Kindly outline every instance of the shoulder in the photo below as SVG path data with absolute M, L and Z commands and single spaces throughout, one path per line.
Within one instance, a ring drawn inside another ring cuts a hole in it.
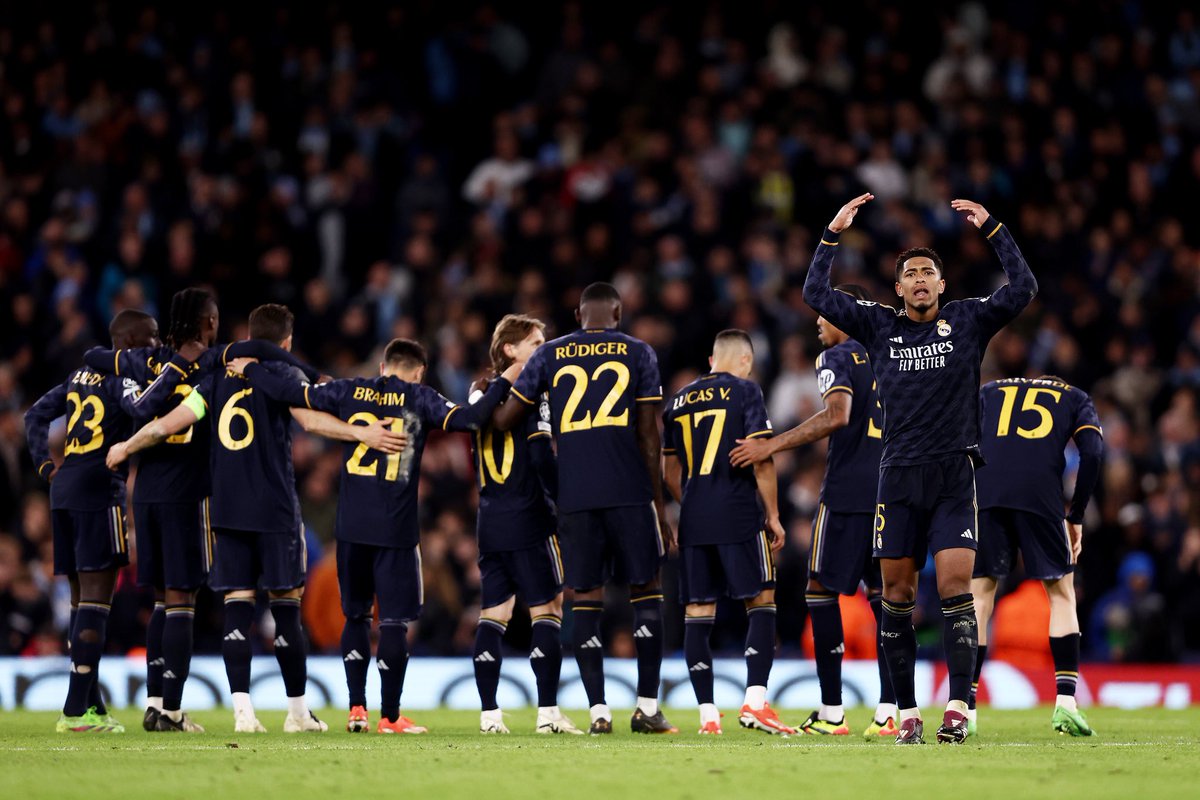
M 761 400 L 763 397 L 763 392 L 761 386 L 756 382 L 746 379 L 734 377 L 731 382 L 742 390 L 744 396 L 752 400 Z

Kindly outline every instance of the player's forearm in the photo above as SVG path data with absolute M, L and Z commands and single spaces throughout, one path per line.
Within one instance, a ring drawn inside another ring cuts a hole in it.
M 49 428 L 54 419 L 64 415 L 66 410 L 66 390 L 61 385 L 44 394 L 26 413 L 24 419 L 27 446 L 39 475 L 45 477 L 53 467 L 49 444 Z
M 775 466 L 771 458 L 754 465 L 754 473 L 758 491 L 763 503 L 765 516 L 769 519 L 775 519 L 779 517 L 777 475 Z
M 339 419 L 331 414 L 306 408 L 292 408 L 292 415 L 305 431 L 311 434 L 338 441 L 351 442 L 361 441 L 360 436 L 364 426 L 356 426 Z
M 156 419 L 148 423 L 138 430 L 125 444 L 127 454 L 131 455 L 159 444 L 178 431 L 169 431 L 163 419 Z
M 474 404 L 456 406 L 444 422 L 445 429 L 449 431 L 465 432 L 477 430 L 492 417 L 493 413 L 504 399 L 510 396 L 512 384 L 502 376 L 494 380 L 480 399 Z
M 651 432 L 644 431 L 644 427 L 639 429 L 639 448 L 649 475 L 651 488 L 656 508 L 661 511 L 665 506 L 665 502 L 663 493 L 661 444 L 656 424 Z
M 804 446 L 829 436 L 846 425 L 845 421 L 833 412 L 830 408 L 826 407 L 798 425 L 768 440 L 772 454 Z
M 838 235 L 825 228 L 820 243 L 815 250 L 803 288 L 803 296 L 806 303 L 815 310 L 824 315 L 831 306 L 835 292 L 830 281 L 833 260 L 838 244 Z
M 139 419 L 148 419 L 159 415 L 166 411 L 167 406 L 176 389 L 186 376 L 185 372 L 169 362 L 144 390 L 122 402 L 123 408 L 130 416 Z
M 666 487 L 676 502 L 682 503 L 682 465 L 678 458 L 673 455 L 667 455 L 664 460 L 664 480 Z
M 512 430 L 528 412 L 532 409 L 532 405 L 523 401 L 514 393 L 510 392 L 508 398 L 494 409 L 491 419 L 493 425 L 497 430 L 504 431 Z

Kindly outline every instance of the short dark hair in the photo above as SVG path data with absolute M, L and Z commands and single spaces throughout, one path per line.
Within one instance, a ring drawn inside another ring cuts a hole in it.
M 167 343 L 177 350 L 186 342 L 200 340 L 200 320 L 211 303 L 215 305 L 215 296 L 206 289 L 193 287 L 184 289 L 176 293 L 172 298 L 170 309 L 170 324 L 166 338 Z
M 151 315 L 141 310 L 129 309 L 123 309 L 116 314 L 111 321 L 109 327 L 110 336 L 115 339 L 123 335 L 135 325 L 154 318 Z
M 836 286 L 835 290 L 849 295 L 858 300 L 865 301 L 870 301 L 870 297 L 866 289 L 859 285 L 846 283 Z
M 895 274 L 896 282 L 899 282 L 905 264 L 909 259 L 920 257 L 931 259 L 938 272 L 939 278 L 943 275 L 943 263 L 938 254 L 933 249 L 925 247 L 913 247 L 905 250 L 899 254 L 896 261 Z
M 616 287 L 609 283 L 603 282 L 596 282 L 587 286 L 583 291 L 580 298 L 580 303 L 585 303 L 595 301 L 611 301 L 619 303 L 621 300 L 620 295 Z
M 542 321 L 530 316 L 521 314 L 508 314 L 501 319 L 494 331 L 490 347 L 490 355 L 494 369 L 497 373 L 501 373 L 513 364 L 513 359 L 504 354 L 504 346 L 509 344 L 516 345 L 522 342 L 532 334 L 534 330 L 545 330 L 545 325 Z
M 418 366 L 427 367 L 428 363 L 427 350 L 419 343 L 410 339 L 399 338 L 391 340 L 385 349 L 384 360 L 386 364 L 404 368 L 409 368 Z
M 279 304 L 265 304 L 253 309 L 249 316 L 249 338 L 264 340 L 279 344 L 293 334 L 294 316 L 287 307 Z
M 752 339 L 746 331 L 739 329 L 727 329 L 718 333 L 714 341 L 714 349 L 723 343 L 732 344 L 736 342 L 745 345 L 753 354 L 754 350 Z
M 1069 382 L 1060 377 L 1053 375 L 1041 375 L 1036 379 L 1040 381 L 1053 382 L 1060 383 L 1066 385 L 1070 385 Z

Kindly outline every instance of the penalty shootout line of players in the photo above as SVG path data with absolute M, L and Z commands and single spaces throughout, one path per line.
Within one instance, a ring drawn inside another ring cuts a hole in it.
M 784 726 L 765 698 L 775 649 L 774 552 L 782 545 L 772 453 L 830 435 L 841 425 L 807 422 L 774 439 L 759 386 L 749 381 L 754 346 L 743 331 L 725 331 L 713 343 L 712 371 L 667 402 L 661 439 L 656 411 L 663 398 L 655 353 L 647 344 L 620 332 L 621 300 L 614 286 L 601 283 L 585 288 L 577 312 L 581 329 L 547 343 L 539 320 L 510 314 L 496 328 L 491 346 L 495 378 L 478 386 L 470 404 L 458 405 L 423 384 L 428 357 L 418 343 L 397 339 L 387 346 L 378 377 L 311 384 L 312 372 L 289 355 L 293 317 L 283 306 L 261 306 L 250 315 L 251 342 L 215 348 L 216 304 L 205 292 L 173 302 L 170 348 L 159 347 L 149 317 L 114 319 L 114 351 L 89 353 L 89 365 L 37 404 L 27 420 L 32 451 L 52 483 L 56 547 L 76 556 L 56 563 L 80 599 L 71 638 L 72 674 L 59 730 L 119 730 L 96 701 L 95 679 L 114 570 L 124 563 L 124 466 L 131 454 L 186 476 L 187 502 L 171 500 L 170 523 L 138 522 L 139 551 L 158 555 L 138 577 L 161 591 L 172 636 L 152 623 L 147 645 L 148 683 L 163 685 L 162 708 L 151 702 L 143 726 L 157 730 L 195 730 L 178 705 L 192 644 L 178 640 L 201 582 L 226 593 L 223 653 L 238 732 L 265 731 L 248 699 L 254 591 L 266 587 L 276 630 L 274 645 L 289 701 L 285 732 L 326 730 L 306 706 L 306 645 L 298 614 L 306 560 L 291 458 L 291 423 L 345 443 L 337 522 L 338 576 L 345 620 L 341 646 L 351 701 L 347 730 L 370 730 L 366 690 L 372 608 L 379 607 L 380 637 L 376 658 L 381 684 L 379 733 L 422 733 L 426 729 L 400 713 L 409 623 L 419 617 L 423 600 L 416 490 L 426 435 L 433 426 L 472 434 L 480 492 L 478 526 L 483 599 L 473 658 L 483 733 L 508 732 L 496 700 L 505 631 L 517 597 L 530 606 L 534 622 L 530 661 L 538 685 L 538 733 L 583 733 L 558 709 L 563 585 L 574 589 L 572 644 L 588 700 L 591 734 L 612 733 L 614 717 L 605 700 L 601 617 L 604 585 L 615 580 L 631 585 L 638 678 L 633 732 L 676 733 L 658 706 L 663 645 L 660 567 L 675 538 L 665 516 L 663 485 L 679 503 L 686 660 L 700 710 L 700 733 L 720 734 L 709 641 L 718 597 L 744 600 L 749 622 L 745 651 L 748 684 L 738 723 L 769 733 L 848 734 L 840 701 L 841 623 L 835 595 L 854 591 L 878 558 L 873 605 L 879 622 L 881 698 L 867 736 L 887 736 L 904 745 L 924 741 L 913 694 L 915 647 L 911 619 L 916 560 L 934 550 L 946 622 L 952 699 L 937 740 L 957 744 L 968 735 L 968 690 L 976 664 L 976 619 L 970 582 L 977 537 L 973 458 L 979 447 L 978 374 L 983 343 L 1026 306 L 1037 286 L 1011 238 L 997 222 L 989 234 L 1011 283 L 987 299 L 937 305 L 944 284 L 936 253 L 909 251 L 897 264 L 897 292 L 906 308 L 898 313 L 832 290 L 827 277 L 838 235 L 870 195 L 848 203 L 827 229 L 805 285 L 806 298 L 843 336 L 864 344 L 848 361 L 867 368 L 844 382 L 831 371 L 835 346 L 817 364 L 827 409 L 856 420 L 875 450 L 832 443 L 813 544 L 807 595 L 814 623 L 823 704 L 799 727 Z M 835 487 L 848 479 L 881 487 L 874 509 L 842 509 Z M 49 419 L 72 410 L 62 467 L 52 471 L 45 434 Z M 914 386 L 892 348 L 936 353 Z M 979 205 L 954 201 L 976 227 L 994 223 Z M 152 382 L 144 393 L 128 374 L 140 363 Z M 73 507 L 86 484 L 94 496 L 86 507 Z M 846 407 L 847 397 L 865 400 L 865 414 Z M 941 514 L 954 524 L 929 526 Z

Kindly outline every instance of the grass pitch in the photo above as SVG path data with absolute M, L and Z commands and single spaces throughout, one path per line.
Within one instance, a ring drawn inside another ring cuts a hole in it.
M 481 736 L 476 712 L 437 711 L 412 714 L 432 731 L 423 737 L 344 733 L 344 711 L 330 708 L 320 715 L 332 726 L 329 734 L 282 735 L 283 712 L 259 712 L 268 735 L 233 735 L 231 713 L 223 710 L 194 715 L 209 731 L 200 735 L 145 734 L 140 728 L 141 710 L 131 709 L 117 715 L 130 729 L 125 735 L 55 734 L 55 713 L 0 712 L 0 771 L 6 797 L 201 797 L 212 800 L 355 796 L 473 797 L 482 800 L 513 798 L 713 798 L 821 795 L 851 798 L 927 795 L 1020 800 L 1037 797 L 1127 798 L 1162 793 L 1189 796 L 1200 764 L 1200 706 L 1185 711 L 1092 709 L 1088 717 L 1100 734 L 1084 740 L 1061 736 L 1050 729 L 1050 709 L 1017 712 L 981 710 L 981 735 L 962 746 L 898 747 L 887 741 L 865 742 L 857 737 L 774 737 L 738 728 L 735 714 L 726 712 L 724 737 L 699 737 L 693 708 L 667 711 L 682 733 L 666 737 L 635 736 L 628 731 L 627 712 L 616 711 L 617 733 L 607 738 L 533 735 L 534 711 L 521 709 L 506 716 L 511 736 Z M 866 726 L 869 711 L 854 709 L 849 718 L 856 731 Z M 931 742 L 941 711 L 925 711 Z M 807 712 L 780 713 L 785 722 L 798 723 Z M 575 722 L 586 723 L 587 711 L 574 711 Z

